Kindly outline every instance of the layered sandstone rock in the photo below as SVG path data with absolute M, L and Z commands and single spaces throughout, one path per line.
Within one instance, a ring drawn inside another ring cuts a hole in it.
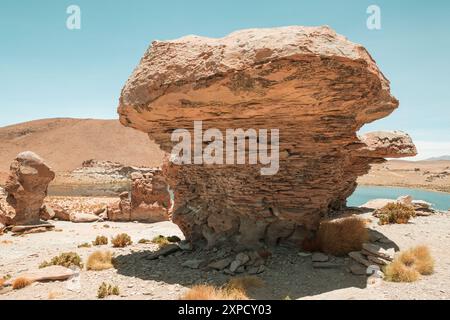
M 209 165 L 203 164 L 177 165 L 167 162 L 164 168 L 164 175 L 175 195 L 174 222 L 178 224 L 189 240 L 213 246 L 222 243 L 237 244 L 236 248 L 258 246 L 265 242 L 271 245 L 284 241 L 298 244 L 317 228 L 321 218 L 346 205 L 346 199 L 355 190 L 357 177 L 367 173 L 371 163 L 383 162 L 385 157 L 413 156 L 416 152 L 409 136 L 402 133 L 379 133 L 367 135 L 360 140 L 356 133 L 365 124 L 387 116 L 398 106 L 398 101 L 390 94 L 389 83 L 366 50 L 362 46 L 352 43 L 327 27 L 295 27 L 243 30 L 218 39 L 190 36 L 171 41 L 154 41 L 122 90 L 119 109 L 121 124 L 146 132 L 169 156 L 175 143 L 171 141 L 171 133 L 177 129 L 186 129 L 193 133 L 195 120 L 202 120 L 203 131 L 214 127 L 224 133 L 226 129 L 279 129 L 279 171 L 274 175 L 261 175 L 260 169 L 266 165 Z
M 156 169 L 149 173 L 142 174 L 137 172 L 131 174 L 132 184 L 130 192 L 125 192 L 120 195 L 120 202 L 108 207 L 108 219 L 112 221 L 137 221 L 151 223 L 155 222 L 168 221 L 170 218 L 172 203 L 167 184 L 161 175 L 161 171 Z
M 5 190 L 7 194 L 6 202 L 15 210 L 15 214 L 10 224 L 25 225 L 39 224 L 40 220 L 40 211 L 47 193 L 48 184 L 55 178 L 55 174 L 45 162 L 37 155 L 32 152 L 23 152 L 18 155 L 11 165 L 10 170 L 10 174 L 6 183 Z

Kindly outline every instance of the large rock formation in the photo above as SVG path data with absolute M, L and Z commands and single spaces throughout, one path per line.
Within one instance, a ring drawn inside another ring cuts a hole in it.
M 120 195 L 121 198 L 119 202 L 108 207 L 108 219 L 112 221 L 137 221 L 150 223 L 170 220 L 170 216 L 172 208 L 172 200 L 165 180 L 161 175 L 161 170 L 155 169 L 150 172 L 142 174 L 138 172 L 131 173 L 132 186 L 130 192 L 125 192 Z
M 170 138 L 175 129 L 186 129 L 192 134 L 194 130 L 194 120 L 202 120 L 203 130 L 217 128 L 223 133 L 228 129 L 279 129 L 279 171 L 274 175 L 262 175 L 260 170 L 268 165 L 238 165 L 196 164 L 182 165 L 166 162 L 164 175 L 175 195 L 174 222 L 178 224 L 188 239 L 198 243 L 206 242 L 209 247 L 224 243 L 236 244 L 236 248 L 258 246 L 264 242 L 271 245 L 284 241 L 298 244 L 317 228 L 321 218 L 345 206 L 347 197 L 355 190 L 357 177 L 368 172 L 370 164 L 384 161 L 384 157 L 399 157 L 416 155 L 416 150 L 408 135 L 401 133 L 377 133 L 358 138 L 356 133 L 365 124 L 387 116 L 398 107 L 398 101 L 390 94 L 389 83 L 367 51 L 362 46 L 354 44 L 327 27 L 294 27 L 238 31 L 219 39 L 190 36 L 171 41 L 154 41 L 122 90 L 119 111 L 121 124 L 146 132 L 169 156 L 175 143 Z M 277 147 L 275 139 L 270 146 Z
M 40 224 L 40 212 L 44 199 L 47 195 L 48 184 L 55 178 L 55 174 L 45 162 L 37 155 L 32 152 L 23 152 L 18 155 L 11 165 L 10 170 L 10 174 L 6 183 L 5 188 L 7 195 L 6 201 L 15 211 L 15 215 L 7 224 L 26 225 Z

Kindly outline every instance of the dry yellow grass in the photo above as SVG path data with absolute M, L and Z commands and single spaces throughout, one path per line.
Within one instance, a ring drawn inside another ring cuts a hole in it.
M 159 236 L 154 237 L 151 242 L 158 245 L 160 248 L 165 246 L 169 244 L 170 244 L 170 242 L 167 237 L 161 235 L 157 235 Z
M 63 253 L 58 256 L 53 257 L 50 262 L 44 261 L 44 262 L 40 264 L 39 268 L 42 268 L 54 265 L 58 265 L 63 266 L 68 268 L 72 266 L 76 266 L 82 268 L 83 268 L 83 265 L 80 257 L 77 253 L 73 252 L 66 252 L 68 253 Z
M 117 297 L 120 293 L 119 287 L 118 286 L 114 286 L 110 284 L 103 282 L 100 286 L 97 292 L 97 297 L 100 299 L 102 299 L 108 296 L 113 295 L 117 295 Z
M 431 256 L 429 249 L 425 246 L 419 246 L 400 253 L 394 260 L 394 261 L 385 268 L 385 280 L 395 282 L 413 282 L 419 279 L 421 275 L 431 275 L 434 271 L 434 260 Z
M 265 284 L 261 279 L 255 276 L 243 276 L 230 279 L 224 286 L 219 288 L 209 285 L 197 285 L 193 287 L 183 295 L 180 299 L 183 300 L 248 300 L 247 289 L 261 287 Z
M 264 283 L 259 277 L 255 276 L 243 276 L 239 277 L 231 278 L 225 286 L 226 289 L 235 290 L 240 290 L 246 292 L 248 289 L 253 288 L 258 288 L 264 286 Z
M 91 254 L 88 258 L 86 265 L 86 269 L 88 270 L 99 271 L 109 269 L 113 267 L 112 260 L 112 253 L 109 251 L 95 251 L 95 252 Z
M 25 277 L 19 277 L 14 280 L 12 284 L 12 288 L 15 290 L 22 289 L 32 284 L 32 281 L 29 279 Z
M 0 278 L 0 288 L 1 288 L 5 285 L 3 284 L 7 281 L 3 278 Z
M 89 248 L 92 246 L 88 243 L 83 243 L 79 245 L 78 244 L 77 248 Z
M 180 299 L 183 300 L 249 300 L 245 293 L 239 290 L 235 290 L 219 288 L 209 285 L 196 285 L 184 294 Z
M 368 230 L 365 221 L 357 217 L 348 217 L 332 220 L 326 220 L 321 222 L 317 234 L 317 238 L 314 244 L 314 240 L 310 240 L 312 246 L 318 246 L 321 252 L 338 256 L 342 256 L 348 254 L 349 252 L 361 250 L 363 243 L 368 241 Z
M 375 215 L 379 217 L 379 225 L 394 224 L 407 224 L 411 218 L 415 216 L 415 211 L 413 207 L 400 203 L 390 203 L 375 212 Z
M 129 235 L 125 233 L 123 233 L 114 237 L 111 241 L 113 245 L 113 247 L 125 247 L 132 244 L 132 243 L 131 239 Z
M 58 297 L 62 296 L 62 293 L 53 291 L 50 291 L 48 294 L 48 299 L 51 300 L 57 299 Z
M 108 238 L 105 236 L 97 236 L 95 240 L 91 243 L 95 246 L 107 245 L 108 243 Z
M 8 245 L 14 243 L 12 241 L 8 240 L 2 240 L 1 242 L 0 240 L 0 244 Z

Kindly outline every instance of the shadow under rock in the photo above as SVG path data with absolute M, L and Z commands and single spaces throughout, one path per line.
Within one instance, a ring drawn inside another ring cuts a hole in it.
M 314 268 L 310 256 L 305 257 L 298 254 L 298 249 L 279 247 L 272 250 L 272 255 L 265 264 L 265 271 L 257 276 L 265 282 L 262 287 L 249 289 L 247 294 L 252 299 L 264 300 L 269 299 L 283 299 L 287 297 L 294 299 L 310 296 L 350 287 L 366 288 L 366 276 L 357 276 L 350 273 L 348 267 L 352 262 L 347 258 L 330 257 L 330 262 L 337 265 L 330 269 L 320 269 Z M 179 251 L 161 259 L 147 260 L 153 251 L 142 251 L 116 257 L 114 263 L 118 273 L 122 275 L 172 284 L 177 284 L 188 287 L 198 284 L 211 284 L 217 286 L 223 285 L 234 276 L 227 275 L 222 272 L 210 270 L 206 268 L 192 269 L 182 266 L 184 261 L 199 259 L 204 260 L 204 265 L 216 256 L 216 252 L 200 250 L 190 251 Z M 238 274 L 242 276 L 247 274 Z

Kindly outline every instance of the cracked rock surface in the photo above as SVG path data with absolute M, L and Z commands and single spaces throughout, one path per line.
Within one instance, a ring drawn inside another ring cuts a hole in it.
M 166 161 L 163 174 L 175 197 L 173 219 L 190 241 L 211 247 L 224 244 L 232 244 L 239 248 L 252 248 L 267 244 L 289 243 L 298 245 L 318 227 L 320 219 L 345 207 L 347 198 L 355 191 L 357 178 L 369 171 L 371 164 L 383 162 L 385 157 L 394 158 L 416 155 L 416 149 L 409 136 L 401 132 L 377 132 L 358 137 L 357 132 L 364 125 L 387 116 L 397 108 L 399 103 L 390 93 L 389 83 L 364 47 L 351 42 L 328 27 L 309 27 L 293 26 L 280 28 L 241 30 L 219 39 L 191 36 L 169 41 L 154 41 L 123 88 L 118 109 L 121 124 L 146 132 L 168 156 L 174 145 L 170 137 L 175 129 L 186 129 L 192 133 L 195 120 L 203 120 L 203 130 L 216 128 L 223 132 L 227 129 L 279 129 L 279 170 L 276 175 L 262 176 L 259 171 L 264 165 L 208 165 L 204 164 L 178 165 Z

